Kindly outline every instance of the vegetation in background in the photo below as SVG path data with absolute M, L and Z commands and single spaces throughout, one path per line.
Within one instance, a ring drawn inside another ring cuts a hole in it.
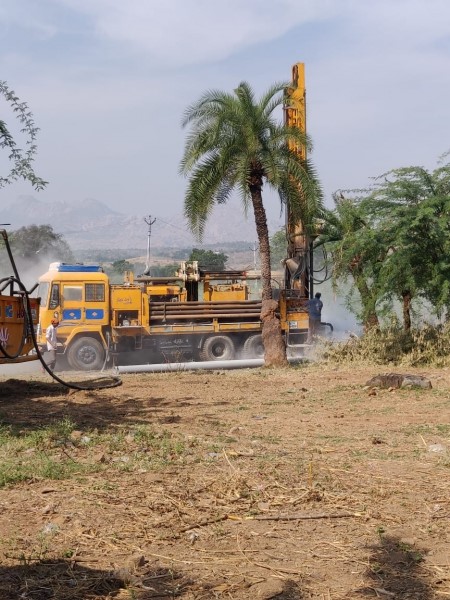
M 333 286 L 335 291 L 339 291 L 339 284 L 350 282 L 349 291 L 347 297 L 347 305 L 349 309 L 354 311 L 367 329 L 380 326 L 376 309 L 377 295 L 376 286 L 377 280 L 374 273 L 374 267 L 378 267 L 380 256 L 376 238 L 364 212 L 359 202 L 353 198 L 346 198 L 340 194 L 334 196 L 335 206 L 334 211 L 325 211 L 325 226 L 315 245 L 316 249 L 326 243 L 332 265 Z M 360 303 L 355 311 L 354 297 L 357 293 Z
M 114 261 L 110 264 L 101 264 L 102 267 L 105 273 L 109 276 L 111 283 L 120 283 L 120 284 L 124 282 L 124 275 L 126 271 L 131 271 L 133 274 L 135 271 L 135 264 L 123 259 L 118 260 Z
M 399 302 L 402 308 L 403 328 L 408 332 L 412 326 L 411 312 L 424 300 L 428 301 L 435 316 L 448 318 L 450 306 L 450 163 L 446 162 L 430 172 L 421 167 L 411 167 L 393 170 L 379 177 L 373 187 L 368 190 L 335 195 L 335 210 L 325 212 L 325 228 L 316 245 L 328 244 L 331 254 L 335 290 L 342 283 L 350 280 L 353 284 L 347 299 L 349 308 L 353 308 L 355 291 L 360 299 L 360 309 L 357 314 L 367 329 L 379 326 L 381 316 L 393 313 L 395 303 Z
M 99 263 L 112 262 L 120 260 L 126 260 L 136 265 L 141 262 L 143 265 L 141 272 L 145 269 L 146 248 L 106 248 L 104 249 L 78 249 L 74 250 L 75 260 L 82 262 Z M 163 247 L 152 247 L 152 274 L 155 267 L 158 267 L 158 258 L 171 259 L 178 269 L 181 261 L 187 261 L 194 248 L 190 247 L 178 248 L 167 246 Z M 240 242 L 224 242 L 212 244 L 206 244 L 202 245 L 202 249 L 225 254 L 237 252 L 249 251 L 249 241 L 244 241 Z M 141 258 L 140 262 L 137 257 Z
M 263 184 L 277 191 L 283 204 L 289 204 L 293 217 L 304 222 L 306 230 L 311 226 L 322 204 L 322 193 L 312 165 L 293 148 L 300 147 L 311 149 L 311 141 L 300 128 L 281 124 L 274 118 L 274 111 L 283 104 L 286 84 L 274 84 L 258 102 L 249 84 L 243 81 L 231 94 L 220 91 L 208 91 L 185 111 L 183 126 L 191 126 L 180 167 L 181 172 L 189 177 L 184 206 L 185 214 L 192 231 L 201 239 L 206 222 L 214 206 L 226 202 L 234 190 L 238 191 L 246 212 L 251 206 L 254 215 L 260 255 L 263 304 L 272 298 L 270 252 L 270 244 L 266 213 L 262 197 Z M 263 322 L 263 337 L 268 365 L 268 344 L 271 348 L 272 364 L 287 364 L 286 351 L 281 333 L 281 327 L 274 311 L 264 307 L 261 315 Z M 270 329 L 271 335 L 264 335 Z
M 11 90 L 6 81 L 0 81 L 0 94 L 6 101 L 20 124 L 20 133 L 25 136 L 25 150 L 21 149 L 11 132 L 11 128 L 4 121 L 0 119 L 0 149 L 5 149 L 8 154 L 8 158 L 11 165 L 10 171 L 5 175 L 0 175 L 0 188 L 20 179 L 28 180 L 36 190 L 40 190 L 44 188 L 47 182 L 36 175 L 33 168 L 33 164 L 37 151 L 36 140 L 39 129 L 36 127 L 33 116 L 25 102 L 21 102 L 13 90 Z
M 276 232 L 270 237 L 270 248 L 271 264 L 271 268 L 279 270 L 281 267 L 282 260 L 286 258 L 287 254 L 287 244 L 286 233 L 284 229 L 281 229 Z
M 189 261 L 198 261 L 199 268 L 206 270 L 225 270 L 228 257 L 225 253 L 221 252 L 216 252 L 211 250 L 207 250 L 203 249 L 193 248 L 193 249 L 189 256 Z
M 151 270 L 152 276 L 157 277 L 174 277 L 180 267 L 180 261 L 175 263 L 171 263 L 163 265 L 156 265 L 152 264 Z M 142 268 L 140 272 L 143 272 L 145 265 L 142 265 Z
M 56 233 L 51 225 L 32 225 L 22 227 L 9 234 L 9 239 L 12 251 L 16 259 L 21 258 L 30 261 L 38 255 L 40 258 L 58 260 L 62 262 L 71 262 L 74 260 L 72 252 L 63 235 Z
M 17 267 L 20 272 L 38 266 L 45 270 L 49 263 L 54 261 L 65 262 L 73 262 L 74 258 L 70 247 L 62 234 L 55 233 L 51 225 L 31 225 L 8 233 L 8 238 L 13 256 Z M 0 267 L 8 273 L 12 270 L 9 262 L 9 258 L 6 252 L 0 253 Z M 4 244 L 3 240 L 0 240 L 0 247 Z

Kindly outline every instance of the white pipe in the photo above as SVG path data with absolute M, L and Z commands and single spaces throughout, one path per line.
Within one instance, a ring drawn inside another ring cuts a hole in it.
M 226 360 L 195 362 L 173 363 L 135 365 L 119 366 L 115 369 L 119 374 L 128 373 L 161 372 L 173 372 L 199 370 L 224 370 L 246 368 L 256 368 L 264 365 L 264 359 L 242 359 L 238 360 Z M 287 359 L 291 363 L 295 363 L 304 359 L 300 358 L 290 358 Z
M 120 366 L 116 367 L 118 373 L 131 373 L 154 372 L 181 371 L 199 370 L 226 369 L 253 368 L 262 366 L 264 363 L 264 359 L 249 359 L 247 360 L 228 360 L 196 362 L 173 363 L 134 365 Z

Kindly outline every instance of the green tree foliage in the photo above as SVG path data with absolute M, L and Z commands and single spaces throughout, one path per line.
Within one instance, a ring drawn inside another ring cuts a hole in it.
M 73 262 L 74 258 L 71 250 L 68 244 L 65 240 L 62 234 L 55 233 L 51 225 L 33 225 L 31 226 L 23 227 L 9 234 L 9 241 L 15 258 L 21 258 L 32 262 L 40 259 L 64 262 Z
M 398 300 L 402 306 L 404 329 L 409 331 L 411 327 L 411 311 L 416 301 L 423 299 L 429 300 L 436 314 L 449 313 L 450 305 L 450 163 L 443 163 L 431 172 L 421 167 L 411 167 L 392 170 L 378 178 L 370 190 L 352 197 L 335 197 L 336 210 L 326 213 L 326 228 L 318 243 L 332 242 L 332 258 L 335 282 L 351 276 L 358 291 L 362 306 L 361 318 L 367 326 L 377 324 L 379 311 L 393 310 L 393 303 Z
M 176 273 L 180 267 L 180 263 L 171 263 L 164 265 L 152 265 L 151 269 L 151 273 L 153 277 L 174 277 Z
M 216 270 L 221 271 L 225 270 L 228 257 L 225 253 L 208 250 L 193 248 L 189 257 L 189 261 L 198 261 L 199 267 L 204 270 Z
M 322 201 L 321 189 L 311 164 L 302 158 L 293 148 L 300 145 L 311 149 L 311 141 L 301 129 L 279 124 L 272 113 L 283 103 L 285 84 L 276 84 L 257 102 L 249 83 L 244 82 L 231 94 L 219 91 L 207 91 L 200 100 L 186 109 L 183 126 L 191 125 L 181 163 L 181 172 L 190 177 L 184 205 L 185 214 L 193 232 L 201 238 L 207 219 L 215 204 L 222 204 L 226 202 L 235 188 L 239 193 L 246 211 L 252 205 L 260 250 L 263 290 L 263 299 L 271 299 L 270 247 L 265 208 L 262 201 L 263 184 L 277 191 L 283 203 L 289 202 L 293 214 L 307 224 L 312 222 Z
M 36 190 L 40 190 L 44 188 L 47 182 L 36 175 L 33 169 L 33 163 L 37 150 L 36 141 L 38 130 L 35 124 L 32 113 L 30 112 L 26 103 L 19 100 L 14 91 L 10 89 L 5 81 L 0 81 L 0 94 L 6 101 L 18 120 L 21 128 L 21 132 L 25 137 L 25 150 L 21 149 L 4 120 L 0 120 L 0 149 L 5 149 L 8 154 L 8 158 L 11 165 L 10 172 L 3 176 L 0 175 L 0 189 L 4 186 L 20 179 L 28 180 Z
M 277 269 L 281 269 L 281 262 L 286 258 L 287 254 L 287 241 L 285 229 L 281 229 L 273 234 L 270 239 L 271 266 L 272 268 Z
M 122 275 L 127 271 L 133 271 L 133 267 L 132 263 L 128 262 L 127 260 L 121 259 L 122 260 L 117 260 L 112 263 L 112 270 L 116 273 Z
M 450 212 L 450 164 L 446 163 L 430 172 L 421 167 L 412 167 L 393 170 L 383 176 L 367 202 L 367 210 L 373 214 L 386 246 L 386 253 L 380 273 L 380 291 L 384 299 L 398 298 L 402 303 L 405 330 L 412 326 L 410 313 L 412 302 L 415 298 L 426 298 L 435 308 L 436 312 L 448 311 L 450 307 L 450 228 L 449 224 Z
M 311 149 L 311 141 L 300 128 L 279 124 L 273 113 L 283 103 L 286 84 L 275 84 L 257 101 L 249 84 L 243 81 L 231 94 L 220 91 L 208 91 L 196 102 L 187 108 L 182 125 L 191 126 L 180 167 L 182 173 L 190 177 L 185 197 L 184 212 L 192 230 L 201 239 L 205 224 L 215 205 L 226 203 L 234 189 L 239 193 L 245 211 L 252 207 L 255 220 L 260 256 L 263 301 L 272 299 L 270 253 L 270 245 L 266 214 L 262 198 L 263 185 L 277 191 L 283 204 L 289 203 L 291 213 L 298 220 L 302 220 L 306 227 L 312 223 L 322 200 L 321 190 L 312 166 L 294 149 L 299 146 Z M 279 349 L 273 364 L 286 364 L 286 355 L 282 356 L 281 328 L 273 323 L 275 313 L 263 310 L 263 339 L 266 319 L 272 320 L 274 343 Z

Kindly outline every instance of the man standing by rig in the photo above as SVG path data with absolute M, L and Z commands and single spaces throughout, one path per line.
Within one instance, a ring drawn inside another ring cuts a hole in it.
M 47 354 L 46 363 L 49 369 L 52 371 L 54 370 L 56 363 L 57 337 L 56 332 L 59 322 L 57 319 L 52 319 L 50 326 L 46 330 Z
M 314 298 L 313 298 L 308 301 L 309 321 L 309 329 L 308 334 L 307 343 L 312 343 L 314 336 L 316 336 L 320 329 L 321 317 L 321 312 L 323 307 L 323 303 L 321 300 L 321 293 L 316 293 Z

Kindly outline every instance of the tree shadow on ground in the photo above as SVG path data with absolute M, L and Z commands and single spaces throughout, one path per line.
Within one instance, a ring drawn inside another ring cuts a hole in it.
M 427 577 L 427 573 L 422 564 L 427 550 L 415 546 L 411 546 L 397 537 L 380 534 L 380 543 L 369 547 L 372 553 L 369 559 L 370 567 L 366 574 L 371 583 L 358 591 L 369 597 L 390 597 L 400 599 L 430 600 L 436 596 Z
M 138 600 L 172 600 L 176 598 L 194 597 L 203 598 L 216 598 L 223 596 L 218 590 L 217 582 L 203 580 L 196 582 L 182 572 L 160 566 L 156 562 L 150 565 L 137 563 L 136 568 L 120 568 L 116 570 L 107 570 L 95 569 L 81 565 L 72 559 L 61 559 L 26 562 L 12 566 L 0 566 L 0 600 L 109 600 L 117 596 Z M 305 596 L 296 582 L 289 580 L 283 583 L 281 591 L 276 591 L 274 596 L 269 596 L 277 600 L 303 600 Z M 121 595 L 120 590 L 124 590 L 125 595 Z
M 291 580 L 287 580 L 283 585 L 283 591 L 275 596 L 274 595 L 274 600 L 303 600 L 305 596 L 303 594 L 300 588 L 296 582 Z
M 64 386 L 56 385 L 53 381 L 49 382 L 43 381 L 30 381 L 12 378 L 0 382 L 0 404 L 11 402 L 9 401 L 21 400 L 26 398 L 31 399 L 43 396 L 67 396 L 70 392 L 69 388 L 65 388 Z
M 75 600 L 105 600 L 114 597 L 122 589 L 127 589 L 130 598 L 141 600 L 148 598 L 171 599 L 177 597 L 190 585 L 190 581 L 182 574 L 171 569 L 160 568 L 154 565 L 150 568 L 144 567 L 134 571 L 127 569 L 112 571 L 93 569 L 82 565 L 72 560 L 66 560 L 38 561 L 11 566 L 0 566 L 0 598 L 6 600 Z
M 133 391 L 128 391 L 126 384 L 116 388 L 75 391 L 53 382 L 10 379 L 0 382 L 0 424 L 10 426 L 15 430 L 24 431 L 38 427 L 44 427 L 69 418 L 78 429 L 96 429 L 100 431 L 113 427 L 145 425 L 157 425 L 177 423 L 185 419 L 192 419 L 183 408 L 196 407 L 201 411 L 205 403 L 192 396 L 186 396 L 179 398 L 167 398 L 151 395 L 151 388 L 146 392 L 144 388 L 139 391 L 139 396 L 133 395 Z M 207 401 L 208 411 L 216 404 L 227 404 L 227 402 L 215 402 Z
M 24 381 L 12 379 L 0 383 L 0 424 L 13 427 L 17 431 L 24 431 L 38 427 L 43 427 L 68 418 L 79 428 L 95 428 L 100 431 L 115 426 L 146 424 L 168 422 L 177 422 L 179 418 L 171 412 L 165 398 L 149 396 L 145 398 L 128 397 L 123 391 L 119 392 L 115 389 L 74 392 L 60 385 L 39 381 Z M 177 403 L 177 409 L 184 403 Z

